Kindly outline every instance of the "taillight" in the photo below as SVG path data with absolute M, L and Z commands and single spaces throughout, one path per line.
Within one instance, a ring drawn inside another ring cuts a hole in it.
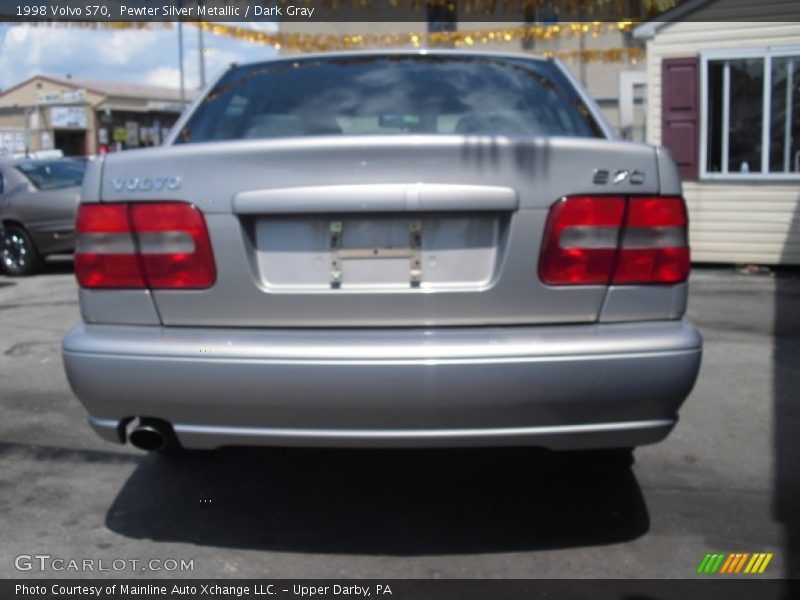
M 539 262 L 539 275 L 543 282 L 550 285 L 631 284 L 670 284 L 685 281 L 688 277 L 690 267 L 687 240 L 687 215 L 682 197 L 636 197 L 580 196 L 562 199 L 552 206 L 547 222 Z
M 208 288 L 213 284 L 216 276 L 212 251 L 203 214 L 192 205 L 181 203 L 142 203 L 130 205 L 132 222 L 138 241 L 138 247 L 146 279 L 150 288 L 156 289 L 169 288 Z
M 688 277 L 690 269 L 690 262 L 687 235 L 688 220 L 684 200 L 680 197 L 663 197 L 641 198 L 634 197 L 629 200 L 629 207 L 617 265 L 612 278 L 612 283 L 626 284 L 677 283 L 685 281 Z
M 80 206 L 77 217 L 76 226 L 77 241 L 75 255 L 75 271 L 78 282 L 82 287 L 93 288 L 145 288 L 146 284 L 137 256 L 130 221 L 128 206 L 124 204 L 93 204 Z
M 204 218 L 198 209 L 189 204 L 177 202 L 85 204 L 80 206 L 76 225 L 77 241 L 75 257 L 75 271 L 80 286 L 90 288 L 177 289 L 197 289 L 208 288 L 214 283 L 216 274 L 210 242 Z
M 625 211 L 625 200 L 621 197 L 572 197 L 563 199 L 554 204 L 548 217 L 539 265 L 540 278 L 546 283 L 552 285 L 587 284 L 607 284 L 613 268 L 618 246 L 619 231 Z

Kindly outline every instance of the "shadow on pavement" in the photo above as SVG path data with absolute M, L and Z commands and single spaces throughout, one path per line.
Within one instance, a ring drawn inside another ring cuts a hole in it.
M 16 285 L 16 279 L 21 279 L 33 277 L 52 275 L 61 275 L 74 273 L 74 264 L 72 255 L 53 255 L 45 259 L 41 270 L 33 275 L 27 276 L 20 278 L 6 276 L 0 270 L 0 287 Z
M 596 461 L 523 449 L 407 450 L 229 449 L 208 453 L 190 453 L 176 457 L 147 456 L 126 483 L 107 514 L 106 523 L 111 530 L 129 537 L 185 542 L 211 546 L 296 552 L 413 555 L 496 552 L 608 544 L 631 540 L 648 532 L 649 520 L 642 493 L 630 468 L 604 468 Z
M 776 518 L 783 524 L 786 543 L 785 553 L 786 577 L 800 578 L 800 272 L 777 273 L 775 289 L 774 352 L 774 379 L 773 383 L 775 468 L 774 479 L 775 483 L 774 498 Z M 796 217 L 795 222 L 800 224 L 800 218 Z
M 74 265 L 72 255 L 56 255 L 47 258 L 44 263 L 42 270 L 38 275 L 57 275 L 70 274 L 74 272 Z
M 0 442 L 0 458 L 6 458 L 12 456 L 19 458 L 43 462 L 66 463 L 82 463 L 117 464 L 138 463 L 142 461 L 143 457 L 139 455 L 119 452 L 89 449 L 76 449 L 63 446 L 27 443 Z

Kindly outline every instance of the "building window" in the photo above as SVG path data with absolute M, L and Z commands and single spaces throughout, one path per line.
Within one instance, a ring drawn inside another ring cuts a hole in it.
M 447 4 L 441 3 L 429 3 L 427 7 L 427 27 L 429 33 L 440 33 L 456 31 L 458 22 L 457 3 L 451 3 Z M 451 45 L 448 43 L 442 42 L 438 43 L 434 42 L 428 42 L 432 45 L 437 46 Z
M 771 62 L 771 75 L 772 85 L 770 105 L 771 118 L 770 123 L 770 136 L 768 165 L 770 173 L 800 173 L 800 54 L 793 56 L 774 57 Z
M 786 49 L 766 49 L 754 51 L 736 51 L 729 54 L 715 52 L 703 55 L 702 91 L 703 120 L 701 146 L 701 177 L 710 178 L 750 179 L 755 178 L 800 178 L 800 72 L 800 48 Z

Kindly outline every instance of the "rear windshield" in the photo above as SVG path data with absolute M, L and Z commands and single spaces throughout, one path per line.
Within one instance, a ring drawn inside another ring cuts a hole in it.
M 84 162 L 69 160 L 60 160 L 58 161 L 46 161 L 26 162 L 17 165 L 17 169 L 23 173 L 38 190 L 49 190 L 81 185 L 86 167 Z
M 179 133 L 176 144 L 228 140 L 334 135 L 441 134 L 486 135 L 528 135 L 602 137 L 601 131 L 573 87 L 553 63 L 522 59 L 476 56 L 394 56 L 389 55 L 320 58 L 268 62 L 231 69 L 211 90 Z

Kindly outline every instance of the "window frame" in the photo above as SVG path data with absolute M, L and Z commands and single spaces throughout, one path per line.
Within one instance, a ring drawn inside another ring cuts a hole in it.
M 716 49 L 700 52 L 700 117 L 699 180 L 758 181 L 800 181 L 800 172 L 792 173 L 778 173 L 769 171 L 769 157 L 772 97 L 772 59 L 790 56 L 797 57 L 793 71 L 795 77 L 800 77 L 800 45 L 765 47 Z M 707 171 L 708 147 L 708 65 L 710 61 L 730 61 L 738 59 L 762 59 L 764 68 L 762 98 L 762 119 L 761 162 L 759 169 L 748 173 L 728 172 L 729 123 L 730 105 L 730 89 L 729 66 L 726 62 L 723 73 L 722 162 L 723 172 L 711 172 Z

